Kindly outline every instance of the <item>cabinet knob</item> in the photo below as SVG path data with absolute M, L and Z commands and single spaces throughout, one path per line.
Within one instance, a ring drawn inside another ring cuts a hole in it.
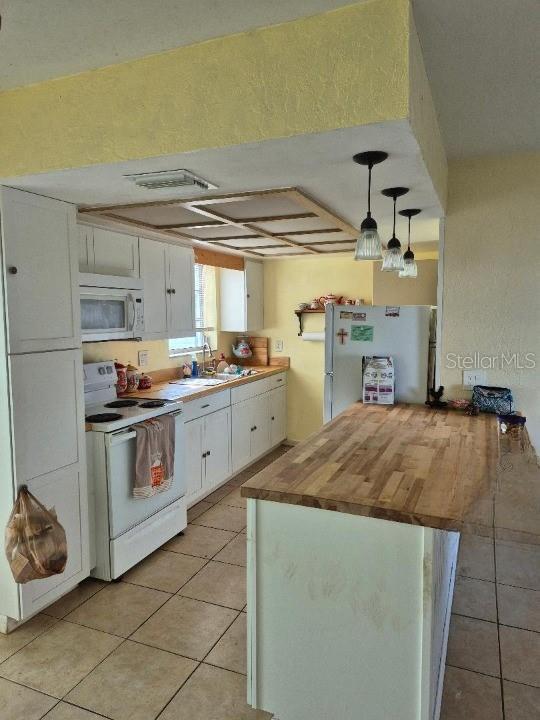
M 271 420 L 274 421 L 275 419 L 274 415 L 273 417 L 272 415 Z
M 209 456 L 211 455 L 211 451 L 207 451 L 206 455 Z
M 173 289 L 169 288 L 166 290 L 167 294 L 172 294 L 172 290 Z
M 171 292 L 172 294 L 176 294 L 176 290 L 173 288 L 172 287 Z
M 15 266 L 10 266 L 8 269 L 9 274 L 16 275 L 18 272 L 18 268 Z
M 255 427 L 252 429 L 257 430 L 257 426 L 253 426 Z

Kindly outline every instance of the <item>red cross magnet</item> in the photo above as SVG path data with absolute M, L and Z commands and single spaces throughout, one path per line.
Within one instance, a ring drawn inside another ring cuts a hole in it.
M 343 329 L 340 329 L 336 334 L 336 335 L 340 340 L 340 344 L 345 344 L 345 340 L 347 336 L 348 338 L 349 333 Z

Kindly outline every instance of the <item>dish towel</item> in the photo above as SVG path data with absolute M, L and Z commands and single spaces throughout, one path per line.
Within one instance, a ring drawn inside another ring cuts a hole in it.
M 174 475 L 175 431 L 175 417 L 170 415 L 165 415 L 135 425 L 136 435 L 136 458 L 133 494 L 134 498 L 148 498 L 165 491 L 171 487 Z

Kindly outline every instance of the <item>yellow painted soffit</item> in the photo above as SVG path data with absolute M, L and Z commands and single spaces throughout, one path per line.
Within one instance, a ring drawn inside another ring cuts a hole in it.
M 409 93 L 408 56 L 409 10 L 407 0 L 370 0 L 304 19 L 221 38 L 68 77 L 64 77 L 0 93 L 0 178 L 67 168 L 173 154 L 211 147 L 215 148 L 384 121 L 407 118 Z

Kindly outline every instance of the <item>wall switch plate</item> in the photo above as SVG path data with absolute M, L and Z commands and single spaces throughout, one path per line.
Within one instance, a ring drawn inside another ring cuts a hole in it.
M 487 385 L 487 379 L 486 372 L 482 370 L 463 370 L 463 387 L 471 388 L 476 385 Z
M 138 352 L 138 363 L 139 367 L 144 367 L 148 365 L 149 359 L 149 351 L 145 350 L 143 350 Z
M 275 340 L 275 351 L 278 352 L 283 352 L 283 347 L 284 345 L 283 340 L 279 339 L 277 340 Z

